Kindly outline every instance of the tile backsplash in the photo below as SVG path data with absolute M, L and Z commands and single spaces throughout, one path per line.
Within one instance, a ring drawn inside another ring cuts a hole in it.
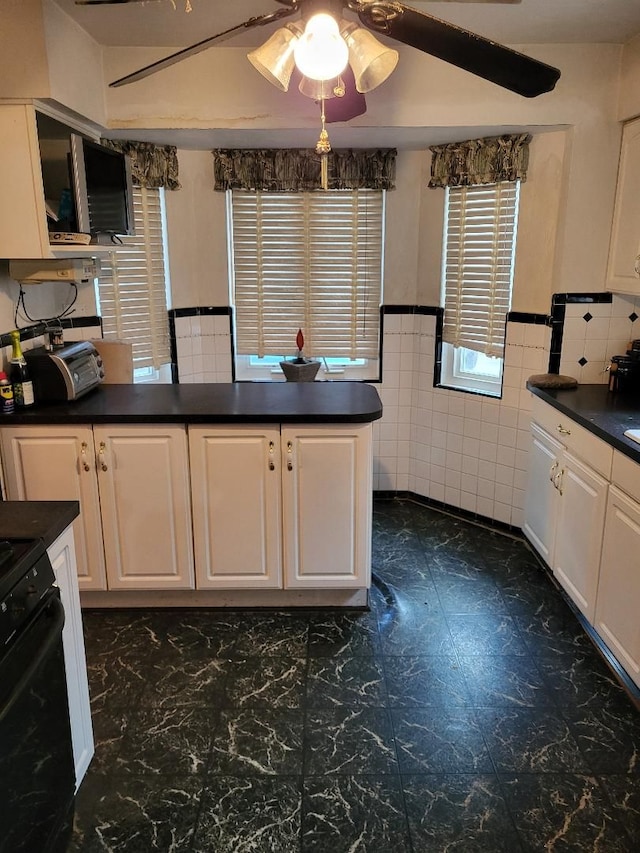
M 102 337 L 102 329 L 101 318 L 97 316 L 87 316 L 73 319 L 64 318 L 58 322 L 62 325 L 65 344 L 83 340 L 89 340 Z M 45 322 L 37 322 L 20 329 L 21 335 L 21 346 L 23 351 L 43 345 L 46 326 Z M 0 333 L 0 352 L 2 360 L 2 369 L 6 370 L 12 353 L 12 349 L 9 335 L 11 330 Z
M 179 381 L 183 383 L 220 382 L 232 382 L 232 343 L 230 327 L 230 319 L 226 308 L 224 313 L 207 313 L 203 308 L 196 315 L 181 316 L 179 312 L 173 312 L 171 319 L 174 331 L 175 355 L 177 361 Z
M 575 377 L 580 383 L 595 384 L 608 383 L 608 366 L 612 356 L 625 354 L 631 340 L 640 338 L 640 297 L 612 294 L 611 301 L 590 303 L 580 302 L 567 302 L 565 308 L 560 365 L 560 373 Z

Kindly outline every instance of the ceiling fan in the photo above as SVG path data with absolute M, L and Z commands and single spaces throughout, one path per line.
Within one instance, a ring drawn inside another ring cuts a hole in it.
M 364 112 L 364 93 L 380 84 L 395 69 L 398 53 L 382 46 L 370 33 L 376 33 L 415 48 L 525 97 L 534 97 L 552 90 L 560 76 L 558 69 L 445 21 L 394 0 L 276 0 L 283 8 L 249 19 L 146 66 L 111 83 L 112 88 L 135 82 L 209 48 L 243 30 L 282 21 L 299 13 L 302 23 L 290 23 L 275 33 L 254 55 L 280 37 L 282 54 L 278 54 L 273 61 L 278 68 L 265 68 L 261 55 L 255 61 L 249 56 L 255 67 L 274 84 L 286 92 L 294 69 L 293 55 L 295 43 L 302 41 L 306 35 L 305 27 L 317 13 L 329 13 L 338 24 L 339 40 L 348 42 L 347 63 L 342 75 L 320 78 L 323 101 L 328 98 L 326 105 L 330 113 L 334 94 L 349 96 L 350 106 L 341 110 L 342 118 L 332 120 L 344 120 Z M 76 5 L 109 5 L 138 2 L 145 0 L 75 0 Z M 354 67 L 354 51 L 363 53 L 355 77 L 355 88 L 349 85 L 352 77 L 349 66 Z M 370 52 L 367 39 L 373 39 L 384 52 L 384 62 Z M 346 9 L 359 18 L 360 26 L 344 21 L 341 14 Z M 520 3 L 520 0 L 462 0 L 466 2 Z M 279 74 L 286 53 L 287 69 Z M 338 81 L 337 92 L 333 84 L 333 77 Z M 369 73 L 376 65 L 376 73 Z

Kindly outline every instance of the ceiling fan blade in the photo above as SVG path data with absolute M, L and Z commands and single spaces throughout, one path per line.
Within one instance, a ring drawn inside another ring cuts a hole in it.
M 213 45 L 230 37 L 237 32 L 249 28 L 266 25 L 290 16 L 296 13 L 297 8 L 285 8 L 264 15 L 251 18 L 244 22 L 178 51 L 162 59 L 148 65 L 109 84 L 110 87 L 118 87 L 141 80 L 161 70 L 199 53 L 207 49 Z M 118 0 L 118 2 L 125 2 L 125 0 Z
M 362 24 L 367 28 L 425 52 L 525 97 L 534 97 L 552 90 L 560 76 L 558 69 L 447 22 L 392 0 L 379 2 L 360 2 L 356 10 Z

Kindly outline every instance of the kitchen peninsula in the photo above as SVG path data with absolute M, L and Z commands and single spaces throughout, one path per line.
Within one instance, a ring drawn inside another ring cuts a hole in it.
M 2 419 L 1 446 L 9 500 L 78 500 L 81 514 L 74 527 L 82 603 L 91 606 L 366 606 L 370 578 L 372 470 L 372 422 L 382 416 L 381 400 L 373 386 L 356 382 L 242 383 L 170 385 L 105 385 L 75 402 L 43 405 Z

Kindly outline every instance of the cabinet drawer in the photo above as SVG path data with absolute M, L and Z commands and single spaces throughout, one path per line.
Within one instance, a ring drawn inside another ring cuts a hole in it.
M 569 417 L 538 398 L 533 398 L 532 417 L 540 426 L 562 443 L 564 447 L 574 455 L 588 461 L 590 467 L 609 479 L 611 475 L 613 455 L 613 448 L 605 442 L 578 424 Z
M 627 456 L 617 451 L 613 453 L 612 482 L 634 499 L 640 502 L 640 464 L 631 459 Z

